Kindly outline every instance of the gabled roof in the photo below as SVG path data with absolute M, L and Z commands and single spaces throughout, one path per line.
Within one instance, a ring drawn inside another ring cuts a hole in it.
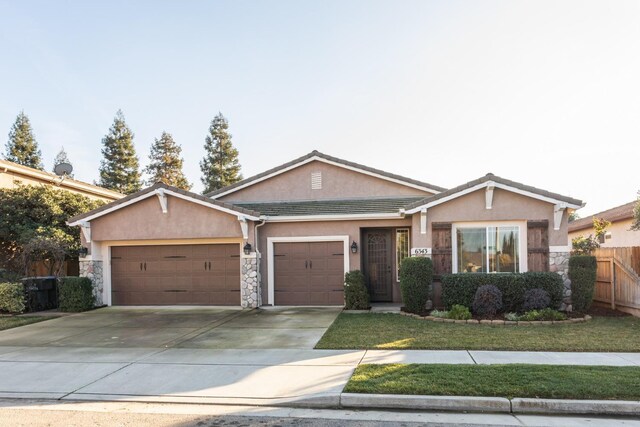
M 67 225 L 74 226 L 79 225 L 84 222 L 89 221 L 138 202 L 152 196 L 166 194 L 203 205 L 228 213 L 247 217 L 247 219 L 255 220 L 259 219 L 260 213 L 252 210 L 232 205 L 232 204 L 221 202 L 202 195 L 181 189 L 159 182 L 151 186 L 113 202 L 109 203 L 89 212 L 75 216 L 67 221 Z
M 0 159 L 0 173 L 5 172 L 9 172 L 29 178 L 46 182 L 54 186 L 67 189 L 91 194 L 100 197 L 107 199 L 114 200 L 121 199 L 124 195 L 115 191 L 102 187 L 81 181 L 66 177 L 62 177 L 52 173 L 22 165 L 9 161 Z
M 213 198 L 217 198 L 234 192 L 262 181 L 313 161 L 319 161 L 348 169 L 353 170 L 389 181 L 430 192 L 437 193 L 445 190 L 444 188 L 373 168 L 327 155 L 314 150 L 310 153 L 286 163 L 223 188 L 207 193 L 206 196 Z
M 393 213 L 399 215 L 400 209 L 409 204 L 422 199 L 422 197 L 377 198 L 369 198 L 330 200 L 316 200 L 281 202 L 273 202 L 237 203 L 236 206 L 240 206 L 245 208 L 255 210 L 268 217 L 291 216 L 343 215 L 378 214 Z
M 513 181 L 488 173 L 487 175 L 430 197 L 425 198 L 406 207 L 406 213 L 411 214 L 426 208 L 437 205 L 464 195 L 474 191 L 494 185 L 496 187 L 555 204 L 565 204 L 570 208 L 577 209 L 583 206 L 582 201 L 577 199 L 561 195 Z
M 611 209 L 600 212 L 585 218 L 583 218 L 570 222 L 568 228 L 569 232 L 585 229 L 593 227 L 593 217 L 604 219 L 613 223 L 614 222 L 629 219 L 634 217 L 633 211 L 637 201 L 634 201 L 620 206 L 615 207 Z

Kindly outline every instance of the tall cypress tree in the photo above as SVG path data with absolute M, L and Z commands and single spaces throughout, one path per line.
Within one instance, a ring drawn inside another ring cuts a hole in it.
M 9 140 L 6 145 L 6 160 L 8 160 L 29 167 L 44 170 L 44 168 L 41 157 L 41 152 L 38 147 L 28 116 L 22 110 L 18 115 L 9 133 Z
M 212 121 L 209 128 L 209 133 L 206 138 L 204 147 L 206 152 L 205 156 L 200 163 L 200 167 L 203 174 L 201 180 L 205 188 L 203 194 L 226 186 L 241 180 L 242 176 L 240 172 L 241 167 L 238 160 L 238 150 L 234 148 L 231 140 L 231 136 L 228 131 L 228 121 L 220 112 Z
M 152 185 L 160 180 L 166 184 L 187 190 L 191 189 L 191 185 L 186 178 L 183 172 L 183 158 L 181 158 L 182 148 L 174 140 L 171 134 L 163 131 L 160 139 L 155 139 L 154 143 L 151 147 L 150 157 L 150 163 L 145 169 L 145 173 L 151 175 L 146 185 Z
M 126 123 L 122 111 L 118 110 L 108 134 L 102 140 L 103 147 L 102 150 L 103 159 L 99 169 L 100 179 L 97 185 L 126 194 L 129 194 L 140 190 L 142 186 L 139 168 L 139 161 L 135 151 L 133 140 L 134 135 Z
M 53 164 L 53 171 L 55 174 L 55 167 L 60 164 L 64 163 L 71 164 L 71 163 L 66 152 L 62 146 L 61 149 L 59 153 L 55 156 Z M 69 178 L 73 178 L 74 176 L 72 172 L 71 174 L 67 175 Z

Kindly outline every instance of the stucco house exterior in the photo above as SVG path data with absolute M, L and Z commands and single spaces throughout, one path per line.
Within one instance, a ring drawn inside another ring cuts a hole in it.
M 125 196 L 122 194 L 105 188 L 66 177 L 62 177 L 52 173 L 29 167 L 5 160 L 0 160 L 0 188 L 15 188 L 21 185 L 44 185 L 86 196 L 91 199 L 109 202 L 117 200 Z
M 569 244 L 573 238 L 581 236 L 595 235 L 595 231 L 593 228 L 593 217 L 610 221 L 612 225 L 608 227 L 605 234 L 600 242 L 600 247 L 629 247 L 640 246 L 640 231 L 633 231 L 631 228 L 633 221 L 633 210 L 638 201 L 633 201 L 595 214 L 588 217 L 579 219 L 569 223 Z
M 69 224 L 80 227 L 90 254 L 80 262 L 83 274 L 93 278 L 99 302 L 109 305 L 149 305 L 178 304 L 259 306 L 264 305 L 343 305 L 343 273 L 359 268 L 364 272 L 373 302 L 401 302 L 397 269 L 404 256 L 425 256 L 433 258 L 436 275 L 462 271 L 482 273 L 538 271 L 556 271 L 566 278 L 570 248 L 567 243 L 568 213 L 582 206 L 582 201 L 546 191 L 489 174 L 451 189 L 403 177 L 314 151 L 292 161 L 203 196 L 160 183 L 69 220 Z

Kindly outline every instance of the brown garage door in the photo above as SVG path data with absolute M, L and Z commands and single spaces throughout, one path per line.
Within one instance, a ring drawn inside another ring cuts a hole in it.
M 343 305 L 344 301 L 343 285 L 344 279 L 344 242 L 297 242 L 295 243 L 274 243 L 274 252 L 275 305 Z
M 111 247 L 112 291 L 112 304 L 119 305 L 240 305 L 240 248 L 238 244 L 221 244 L 219 245 L 179 245 Z

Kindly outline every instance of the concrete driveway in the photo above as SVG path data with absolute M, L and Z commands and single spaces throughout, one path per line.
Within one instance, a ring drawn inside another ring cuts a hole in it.
M 364 351 L 336 351 L 312 350 L 316 343 L 340 312 L 338 308 L 282 308 L 246 311 L 224 308 L 199 308 L 168 307 L 164 308 L 105 308 L 0 332 L 0 397 L 32 397 L 85 400 L 119 400 L 288 405 L 297 401 L 307 405 L 334 403 L 357 365 L 364 355 Z

